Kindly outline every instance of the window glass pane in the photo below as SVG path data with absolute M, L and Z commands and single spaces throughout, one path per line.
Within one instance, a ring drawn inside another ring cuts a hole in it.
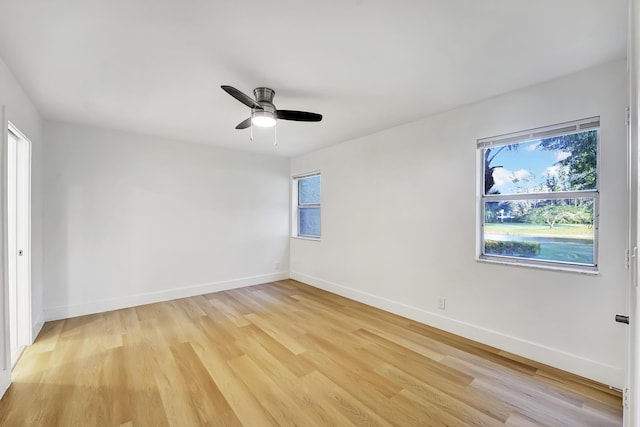
M 312 207 L 306 208 L 301 207 L 299 210 L 299 230 L 298 234 L 301 236 L 305 236 L 320 237 L 320 208 L 316 207 Z
M 298 181 L 298 205 L 313 204 L 320 204 L 320 194 L 321 186 L 320 175 L 316 175 L 311 177 L 301 178 Z
M 483 149 L 484 167 L 484 194 L 511 194 L 587 190 L 597 190 L 597 152 L 598 130 L 593 130 L 513 144 L 493 147 Z
M 595 256 L 594 251 L 594 198 L 583 198 L 528 200 L 504 200 L 484 203 L 484 240 L 483 254 L 493 255 L 589 265 L 594 265 Z

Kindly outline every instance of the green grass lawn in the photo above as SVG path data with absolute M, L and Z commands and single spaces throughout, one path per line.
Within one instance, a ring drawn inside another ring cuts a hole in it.
M 559 224 L 552 228 L 544 224 L 520 223 L 485 223 L 485 234 L 507 235 L 520 236 L 558 237 L 593 239 L 594 235 L 594 230 L 586 225 L 570 224 Z

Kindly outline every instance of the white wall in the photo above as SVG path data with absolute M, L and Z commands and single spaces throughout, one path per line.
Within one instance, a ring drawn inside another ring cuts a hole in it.
M 45 274 L 47 278 L 45 293 L 45 313 L 47 320 L 73 316 L 264 282 L 288 277 L 289 266 L 288 217 L 289 160 L 284 158 L 251 154 L 121 132 L 53 122 L 45 124 L 46 150 L 44 173 L 45 181 Z
M 43 323 L 43 279 L 42 270 L 43 258 L 42 235 L 42 171 L 43 153 L 42 120 L 38 112 L 29 98 L 2 59 L 0 59 L 0 106 L 4 106 L 6 116 L 0 119 L 3 129 L 1 133 L 3 144 L 6 144 L 6 120 L 11 121 L 32 143 L 32 179 L 31 197 L 32 221 L 31 225 L 32 301 L 32 326 L 34 337 L 39 331 Z M 6 355 L 9 347 L 8 332 L 8 314 L 5 310 L 4 292 L 0 292 L 0 397 L 6 389 L 10 375 L 9 362 Z M 0 271 L 1 289 L 5 287 L 4 274 Z M 4 247 L 0 246 L 0 255 L 4 254 Z M 4 187 L 4 177 L 0 181 Z M 5 233 L 1 230 L 0 237 Z M 0 170 L 5 171 L 4 166 Z
M 322 170 L 322 242 L 291 239 L 291 273 L 294 278 L 509 351 L 616 386 L 624 385 L 625 326 L 614 322 L 614 314 L 625 312 L 627 217 L 625 108 L 626 104 L 626 63 L 617 62 L 364 137 L 292 159 L 291 174 Z M 601 188 L 599 274 L 595 276 L 476 262 L 477 157 L 475 145 L 476 139 L 599 115 L 601 116 Z M 439 296 L 447 299 L 446 311 L 437 310 Z

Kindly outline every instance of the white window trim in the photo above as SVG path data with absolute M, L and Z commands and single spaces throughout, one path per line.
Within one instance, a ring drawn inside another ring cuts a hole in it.
M 596 190 L 581 190 L 565 192 L 543 193 L 505 194 L 486 195 L 484 187 L 484 158 L 482 149 L 523 142 L 555 136 L 559 136 L 582 132 L 596 129 L 600 131 L 600 116 L 585 119 L 491 137 L 478 139 L 476 146 L 478 170 L 476 174 L 478 199 L 476 204 L 477 208 L 476 261 L 497 264 L 505 264 L 531 268 L 572 272 L 584 274 L 598 274 L 599 250 L 599 190 L 601 179 L 600 169 L 601 159 L 601 136 L 599 132 L 598 138 L 596 166 L 597 186 Z M 593 242 L 594 254 L 594 265 L 582 265 L 573 263 L 484 254 L 484 240 L 485 202 L 490 201 L 508 200 L 582 198 L 594 198 L 594 238 Z
M 291 181 L 291 189 L 292 199 L 291 197 L 292 213 L 291 217 L 293 220 L 291 226 L 291 238 L 303 240 L 319 242 L 321 240 L 322 232 L 320 236 L 317 237 L 313 236 L 299 234 L 299 210 L 300 206 L 298 203 L 299 200 L 298 195 L 298 180 L 315 176 L 321 176 L 321 171 L 319 170 L 314 171 L 301 174 L 293 175 Z M 305 207 L 316 207 L 320 208 L 320 214 L 322 218 L 322 189 L 320 195 L 320 202 L 316 204 L 305 205 Z

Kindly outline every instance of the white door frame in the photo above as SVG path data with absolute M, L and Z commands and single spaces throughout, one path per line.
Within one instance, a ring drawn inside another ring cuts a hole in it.
M 0 399 L 11 384 L 11 338 L 8 269 L 8 224 L 7 158 L 9 130 L 20 138 L 26 141 L 26 159 L 29 176 L 31 172 L 31 142 L 12 124 L 7 119 L 6 108 L 3 104 L 0 113 L 0 135 L 2 139 L 0 147 L 0 223 L 0 284 L 0 304 L 1 310 L 0 321 Z M 18 342 L 22 345 L 31 344 L 33 339 L 31 307 L 31 265 L 30 261 L 31 217 L 31 202 L 30 175 L 26 185 L 26 231 L 24 252 L 27 257 L 24 263 L 26 285 L 20 288 L 20 298 L 23 306 L 19 312 L 19 327 Z
M 10 329 L 16 333 L 16 337 L 11 337 L 11 366 L 15 364 L 23 348 L 32 343 L 31 284 L 31 228 L 31 176 L 31 141 L 15 126 L 8 121 L 8 130 L 15 138 L 15 145 L 7 140 L 7 154 L 5 163 L 7 172 L 7 222 L 9 218 L 9 209 L 13 210 L 12 215 L 14 223 L 7 230 L 8 249 L 7 254 L 7 275 L 10 281 L 7 283 L 9 288 L 14 287 L 13 301 L 9 301 L 9 307 L 18 311 L 10 319 Z M 14 177 L 8 178 L 10 172 Z M 14 234 L 13 240 L 9 233 Z M 10 190 L 9 185 L 15 187 Z M 9 295 L 13 294 L 10 289 Z
M 638 254 L 640 223 L 640 195 L 639 174 L 640 152 L 638 145 L 639 130 L 640 74 L 640 0 L 629 0 L 629 25 L 627 58 L 628 66 L 628 149 L 629 203 L 629 254 L 628 313 L 630 320 L 628 331 L 627 360 L 623 408 L 624 426 L 631 427 L 640 425 L 640 377 L 640 325 L 637 319 L 640 312 L 640 298 L 638 290 L 638 273 L 640 269 L 640 260 Z
M 11 383 L 11 367 L 9 313 L 8 288 L 8 284 L 5 254 L 7 249 L 6 230 L 7 226 L 6 221 L 1 221 L 0 230 L 0 285 L 1 287 L 0 292 L 2 311 L 2 316 L 0 316 L 0 332 L 2 332 L 0 346 L 0 398 L 6 391 Z M 5 173 L 6 169 L 4 159 L 6 159 L 6 142 L 8 139 L 8 122 L 6 118 L 6 108 L 3 104 L 0 115 L 0 133 L 2 140 L 0 147 L 0 208 L 1 218 L 6 218 L 6 183 Z

